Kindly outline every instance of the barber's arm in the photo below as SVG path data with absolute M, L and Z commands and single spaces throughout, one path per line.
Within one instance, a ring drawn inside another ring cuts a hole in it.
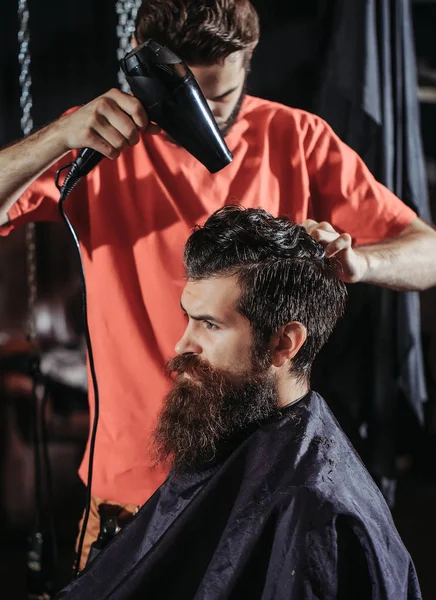
M 311 206 L 309 212 L 310 219 L 304 223 L 307 230 L 317 239 L 327 246 L 327 256 L 335 256 L 338 275 L 346 282 L 364 282 L 400 290 L 422 290 L 436 285 L 436 232 L 421 219 L 387 188 L 377 181 L 359 156 L 341 140 L 323 120 L 310 114 L 307 118 L 304 140 L 306 159 L 311 186 Z
M 7 223 L 9 210 L 29 185 L 47 169 L 71 150 L 87 147 L 93 148 L 111 159 L 117 158 L 127 146 L 136 144 L 139 140 L 139 130 L 144 129 L 152 133 L 158 130 L 157 126 L 150 124 L 142 104 L 135 98 L 116 89 L 112 89 L 74 112 L 61 118 L 26 138 L 0 151 L 0 225 Z
M 330 223 L 307 220 L 303 224 L 308 231 L 316 239 L 326 245 L 326 253 L 328 257 L 336 256 L 336 266 L 338 275 L 342 280 L 350 283 L 361 282 L 369 283 L 399 290 L 422 290 L 436 285 L 436 232 L 419 218 L 415 218 L 404 230 L 395 237 L 375 244 L 353 248 L 351 236 L 347 233 L 339 234 Z

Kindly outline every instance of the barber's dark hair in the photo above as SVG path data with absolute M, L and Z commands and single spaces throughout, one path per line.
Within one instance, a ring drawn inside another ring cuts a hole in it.
M 285 217 L 275 218 L 263 209 L 245 208 L 238 206 L 226 206 L 209 217 L 203 227 L 197 226 L 186 243 L 184 257 L 187 278 L 193 280 L 215 277 L 236 275 L 242 290 L 237 310 L 249 320 L 254 330 L 256 348 L 264 348 L 271 337 L 282 325 L 292 321 L 299 321 L 307 328 L 307 339 L 292 361 L 291 372 L 303 378 L 308 377 L 314 358 L 328 338 L 345 307 L 346 291 L 345 285 L 336 275 L 331 261 L 325 257 L 324 247 L 302 228 Z
M 221 62 L 227 56 L 236 51 L 251 49 L 257 43 L 259 36 L 259 24 L 257 12 L 249 0 L 144 0 L 137 14 L 135 32 L 138 43 L 143 43 L 146 39 L 151 38 L 168 47 L 188 64 L 205 66 Z

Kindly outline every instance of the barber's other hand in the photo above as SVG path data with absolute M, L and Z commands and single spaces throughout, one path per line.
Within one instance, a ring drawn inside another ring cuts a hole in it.
M 327 258 L 335 257 L 334 265 L 337 276 L 343 281 L 349 283 L 354 283 L 362 281 L 367 270 L 367 263 L 365 257 L 352 248 L 352 237 L 347 233 L 339 234 L 329 222 L 319 222 L 309 219 L 302 224 L 310 235 L 325 246 Z
M 150 123 L 143 106 L 135 97 L 114 88 L 93 100 L 76 111 L 59 119 L 56 123 L 56 130 L 64 147 L 65 152 L 86 147 L 94 149 L 112 159 L 117 158 L 123 150 L 138 143 L 140 139 L 140 130 L 144 130 L 150 133 L 157 133 L 161 130 L 157 125 Z

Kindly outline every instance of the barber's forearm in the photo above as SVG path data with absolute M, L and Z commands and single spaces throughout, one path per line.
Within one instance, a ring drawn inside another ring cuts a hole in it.
M 8 219 L 7 214 L 10 209 L 29 185 L 42 173 L 64 155 L 68 152 L 62 137 L 59 133 L 55 122 L 32 135 L 0 151 L 0 224 L 6 223 Z
M 140 131 L 157 134 L 161 130 L 154 124 L 149 122 L 146 112 L 140 101 L 132 96 L 116 89 L 112 89 L 75 111 L 63 117 L 26 139 L 0 151 L 0 224 L 7 223 L 7 212 L 29 185 L 42 173 L 70 150 L 89 147 L 112 159 L 116 159 L 123 150 L 138 143 L 141 139 Z
M 360 281 L 398 290 L 423 290 L 436 285 L 436 234 L 429 228 L 429 232 L 419 232 L 411 234 L 406 237 L 401 237 L 374 245 L 356 248 L 354 252 L 364 259 L 365 269 Z

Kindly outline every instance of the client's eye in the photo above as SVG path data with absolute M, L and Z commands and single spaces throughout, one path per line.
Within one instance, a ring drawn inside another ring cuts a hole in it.
M 209 321 L 204 321 L 205 328 L 209 330 L 214 330 L 218 329 L 217 325 L 216 325 Z

